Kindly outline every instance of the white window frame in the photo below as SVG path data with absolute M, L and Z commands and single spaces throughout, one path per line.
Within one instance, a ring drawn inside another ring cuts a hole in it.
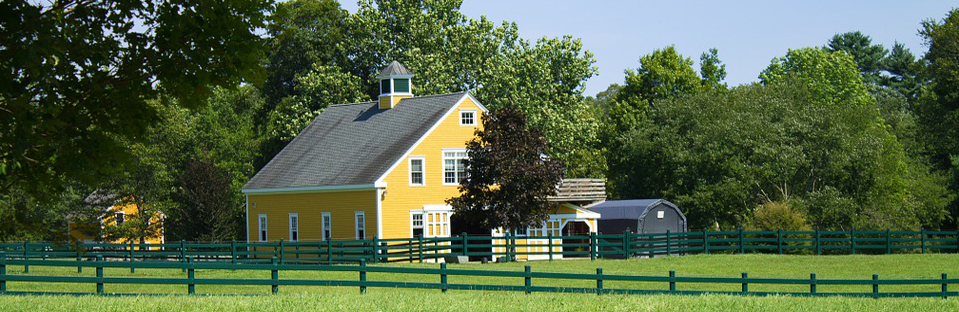
M 526 227 L 521 228 L 521 229 L 525 229 L 524 233 L 520 233 L 519 230 L 520 229 L 515 230 L 512 231 L 515 237 L 525 237 L 529 236 L 530 230 L 530 228 Z
M 459 112 L 459 125 L 462 126 L 476 126 L 478 117 L 476 109 L 460 109 Z M 469 113 L 473 116 L 470 119 L 473 121 L 470 123 L 464 123 L 464 114 L 467 114 L 465 113 Z
M 299 226 L 298 222 L 299 224 L 298 214 L 296 213 L 289 213 L 289 241 L 298 241 L 299 239 L 298 230 Z M 296 233 L 295 237 L 294 233 Z
M 118 212 L 116 212 L 114 218 L 115 218 L 114 222 L 116 226 L 119 226 L 126 222 L 126 217 L 125 212 L 121 211 Z
M 330 212 L 321 212 L 321 240 L 324 241 L 331 239 L 332 233 L 332 221 Z M 330 221 L 328 225 L 326 221 Z M 330 235 L 326 235 L 328 231 Z
M 267 241 L 268 233 L 267 222 L 268 222 L 266 214 L 258 214 L 258 229 L 257 233 L 258 237 L 258 241 L 263 242 Z
M 414 229 L 421 229 L 424 237 L 426 232 L 426 228 L 425 224 L 426 216 L 422 210 L 410 210 L 410 233 L 411 237 L 415 237 L 414 233 Z M 420 216 L 420 225 L 416 226 L 414 221 L 414 216 L 418 216 L 416 215 Z
M 366 223 L 365 212 L 363 211 L 355 211 L 354 214 L 354 230 L 355 238 L 358 239 L 365 239 L 366 229 Z M 360 225 L 362 225 L 363 234 L 364 234 L 361 238 L 360 233 Z M 361 224 L 359 221 L 361 215 L 363 219 L 363 221 Z
M 453 159 L 454 160 L 463 159 L 467 159 L 468 155 L 465 148 L 451 149 L 441 149 L 442 167 L 443 172 L 441 176 L 442 181 L 442 185 L 447 186 L 454 186 L 459 185 L 460 178 L 457 174 L 454 178 L 454 182 L 450 183 L 446 181 L 447 165 L 447 160 Z M 446 154 L 449 153 L 460 153 L 460 152 L 464 153 L 464 157 L 447 157 Z M 464 164 L 464 175 L 467 171 Z M 454 172 L 456 172 L 455 167 L 454 163 Z
M 410 186 L 414 186 L 418 187 L 426 185 L 426 169 L 425 156 L 409 156 L 408 161 L 408 181 Z M 419 160 L 421 163 L 421 183 L 413 183 L 413 177 L 412 162 L 415 160 Z

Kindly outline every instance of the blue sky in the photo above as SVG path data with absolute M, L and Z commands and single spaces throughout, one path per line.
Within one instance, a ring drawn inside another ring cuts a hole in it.
M 927 50 L 918 34 L 921 21 L 928 19 L 941 20 L 951 8 L 959 6 L 956 1 L 654 1 L 492 0 L 465 0 L 461 8 L 462 12 L 473 19 L 483 15 L 496 22 L 504 20 L 517 22 L 521 36 L 530 39 L 568 35 L 583 39 L 584 47 L 595 55 L 598 74 L 587 81 L 585 94 L 592 95 L 603 90 L 611 83 L 622 83 L 625 69 L 637 67 L 639 57 L 664 46 L 673 45 L 683 55 L 697 61 L 702 52 L 713 47 L 718 49 L 720 58 L 726 65 L 728 84 L 735 85 L 757 81 L 758 73 L 767 66 L 772 58 L 783 55 L 790 48 L 821 46 L 836 33 L 859 30 L 873 38 L 873 42 L 890 48 L 895 41 L 903 43 L 918 57 Z M 352 12 L 357 9 L 353 0 L 340 0 L 343 7 Z

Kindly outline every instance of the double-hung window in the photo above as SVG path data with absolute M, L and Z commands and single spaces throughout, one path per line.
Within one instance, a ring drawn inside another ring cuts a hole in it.
M 258 230 L 259 236 L 258 234 L 259 241 L 267 241 L 267 218 L 266 214 L 259 214 L 258 217 Z
M 365 213 L 361 211 L 355 211 L 355 231 L 356 239 L 365 239 Z
M 448 149 L 443 149 L 443 168 L 444 172 L 443 181 L 443 185 L 454 185 L 459 184 L 462 180 L 466 178 L 466 169 L 465 160 L 467 157 L 467 153 L 465 149 L 458 149 L 454 150 Z
M 325 241 L 331 239 L 331 216 L 329 212 L 322 212 L 321 215 L 321 235 L 322 235 L 321 239 Z
M 298 241 L 298 214 L 296 213 L 290 213 L 289 216 L 289 240 L 292 241 Z
M 115 222 L 117 226 L 122 225 L 125 221 L 125 213 L 123 212 L 117 212 L 115 215 Z
M 410 170 L 409 182 L 410 186 L 425 186 L 425 161 L 424 157 L 420 156 L 411 156 L 409 159 L 409 172 Z

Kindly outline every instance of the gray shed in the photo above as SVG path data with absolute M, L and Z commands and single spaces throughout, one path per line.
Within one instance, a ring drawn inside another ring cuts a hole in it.
M 633 199 L 629 200 L 617 200 L 607 201 L 588 208 L 601 214 L 598 226 L 599 232 L 608 234 L 621 233 L 627 230 L 637 233 L 663 233 L 667 231 L 674 232 L 685 232 L 687 228 L 687 221 L 685 216 L 675 204 L 663 199 Z

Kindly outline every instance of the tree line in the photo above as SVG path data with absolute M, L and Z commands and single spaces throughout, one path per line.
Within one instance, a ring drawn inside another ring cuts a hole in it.
M 328 105 L 372 100 L 377 96 L 376 71 L 395 59 L 415 72 L 414 93 L 424 95 L 469 90 L 491 109 L 506 107 L 523 112 L 529 125 L 546 138 L 546 153 L 565 164 L 565 177 L 606 177 L 611 198 L 668 198 L 687 211 L 691 227 L 822 228 L 875 227 L 954 227 L 959 213 L 959 142 L 959 10 L 917 24 L 929 50 L 918 57 L 899 43 L 887 50 L 860 32 L 840 33 L 819 47 L 798 47 L 773 60 L 756 83 L 730 87 L 724 82 L 725 68 L 715 48 L 700 55 L 698 73 L 693 61 L 667 46 L 641 58 L 638 68 L 627 70 L 623 81 L 592 97 L 583 95 L 585 82 L 596 73 L 594 57 L 576 37 L 521 39 L 516 23 L 466 17 L 459 10 L 462 0 L 362 0 L 354 14 L 330 0 L 267 1 L 247 0 L 225 3 L 57 2 L 50 4 L 16 0 L 0 4 L 0 15 L 16 17 L 0 21 L 0 62 L 5 81 L 0 90 L 0 239 L 65 239 L 67 217 L 75 222 L 98 220 L 114 201 L 136 206 L 140 216 L 164 214 L 163 224 L 129 215 L 122 226 L 103 229 L 98 235 L 115 239 L 142 239 L 162 228 L 168 239 L 223 240 L 242 237 L 244 225 L 242 185 Z

